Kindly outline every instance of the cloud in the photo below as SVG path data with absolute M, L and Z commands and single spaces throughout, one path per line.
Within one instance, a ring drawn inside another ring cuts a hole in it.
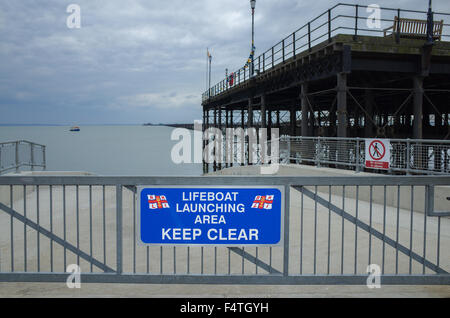
M 137 108 L 158 109 L 177 110 L 186 106 L 195 104 L 199 102 L 199 96 L 195 95 L 191 93 L 185 93 L 181 94 L 177 92 L 173 91 L 174 92 L 158 93 L 146 93 L 129 96 L 123 96 L 118 98 L 116 102 L 111 105 L 112 107 L 117 108 Z
M 212 84 L 224 79 L 225 67 L 231 72 L 243 66 L 250 52 L 251 26 L 250 6 L 248 1 L 238 0 L 198 0 L 192 1 L 178 0 L 168 1 L 146 0 L 102 0 L 1 0 L 0 6 L 0 123 L 23 122 L 48 123 L 50 118 L 56 123 L 64 122 L 80 115 L 79 120 L 89 119 L 94 122 L 120 122 L 124 120 L 137 123 L 152 121 L 158 122 L 181 121 L 191 122 L 201 117 L 201 95 L 206 89 L 206 47 L 212 52 Z M 307 22 L 334 5 L 336 1 L 324 0 L 309 2 L 297 0 L 258 0 L 256 5 L 255 28 L 256 52 L 257 56 Z M 67 14 L 66 9 L 71 2 L 81 6 L 81 29 L 68 29 L 66 25 Z M 398 0 L 395 6 L 425 11 L 427 4 L 421 0 Z M 450 4 L 447 0 L 435 4 L 436 10 L 450 12 Z M 392 7 L 392 0 L 375 1 L 381 6 Z M 349 1 L 360 4 L 372 4 L 373 0 Z M 25 109 L 29 117 L 22 116 Z

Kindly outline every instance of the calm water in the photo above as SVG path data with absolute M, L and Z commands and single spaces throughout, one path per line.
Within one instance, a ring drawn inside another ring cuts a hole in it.
M 140 126 L 81 126 L 81 132 L 70 132 L 68 126 L 14 126 L 12 127 L 0 127 L 0 141 L 26 140 L 46 145 L 47 171 L 87 171 L 102 175 L 177 175 L 181 176 L 192 175 L 201 175 L 202 171 L 201 164 L 174 164 L 171 159 L 171 148 L 178 141 L 170 141 L 170 135 L 174 128 L 168 127 Z

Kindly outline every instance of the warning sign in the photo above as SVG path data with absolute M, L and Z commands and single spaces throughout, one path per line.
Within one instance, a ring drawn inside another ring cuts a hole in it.
M 389 169 L 390 157 L 390 141 L 387 139 L 365 139 L 365 168 L 385 169 Z

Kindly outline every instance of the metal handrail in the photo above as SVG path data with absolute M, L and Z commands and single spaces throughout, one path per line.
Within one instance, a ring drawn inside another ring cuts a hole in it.
M 312 163 L 320 167 L 324 164 L 349 167 L 359 171 L 366 169 L 364 164 L 365 150 L 365 138 L 323 137 L 283 136 L 270 142 L 279 142 L 280 157 L 284 157 L 288 163 Z M 390 162 L 391 164 L 387 172 L 400 172 L 408 174 L 421 174 L 450 175 L 450 140 L 414 139 L 405 139 L 391 138 Z M 331 152 L 344 152 L 341 157 L 330 156 Z M 309 142 L 303 146 L 302 142 Z M 285 153 L 281 151 L 283 149 Z
M 2 224 L 6 232 L 1 238 L 3 258 L 0 282 L 67 282 L 69 261 L 74 260 L 79 267 L 82 261 L 82 283 L 95 283 L 260 284 L 288 285 L 299 284 L 367 284 L 367 265 L 376 264 L 380 269 L 380 278 L 384 284 L 439 285 L 450 283 L 448 249 L 449 211 L 439 211 L 446 203 L 450 176 L 377 176 L 369 178 L 354 176 L 218 176 L 199 177 L 154 176 L 144 177 L 109 176 L 31 176 L 26 178 L 13 176 L 0 176 L 0 188 L 6 189 L 6 199 L 0 200 L 0 214 L 7 216 Z M 140 225 L 138 220 L 141 212 L 137 199 L 141 195 L 140 186 L 164 188 L 172 186 L 194 188 L 258 186 L 284 187 L 284 206 L 281 210 L 282 238 L 279 244 L 266 246 L 257 245 L 251 248 L 220 245 L 211 249 L 202 244 L 189 244 L 185 253 L 176 245 L 145 245 L 139 242 Z M 228 263 L 219 258 L 228 252 Z M 26 191 L 34 191 L 33 196 L 27 198 Z M 334 240 L 334 234 L 341 235 L 341 240 Z M 32 234 L 36 234 L 36 239 L 26 240 Z M 237 254 L 239 258 L 231 257 L 231 253 Z M 237 265 L 243 270 L 234 271 Z M 342 256 L 338 262 L 335 255 Z M 23 230 L 17 230 L 19 223 Z
M 8 171 L 13 170 L 17 173 L 19 172 L 21 167 L 29 167 L 33 171 L 37 167 L 41 168 L 46 171 L 46 146 L 41 144 L 25 140 L 19 140 L 15 141 L 0 142 L 0 175 Z M 23 156 L 20 155 L 19 145 L 26 145 L 25 150 L 26 148 L 27 153 Z M 10 146 L 10 153 L 13 152 L 13 154 L 10 154 L 9 158 L 4 155 L 4 148 L 8 147 Z M 35 156 L 36 149 L 40 151 L 42 160 L 38 161 L 36 159 L 36 154 Z M 24 160 L 24 156 L 30 159 L 28 161 Z
M 361 28 L 358 22 L 367 18 L 359 14 L 360 9 L 366 9 L 370 7 L 366 5 L 359 5 L 344 3 L 338 3 L 285 37 L 280 41 L 254 59 L 256 74 L 264 72 L 298 54 L 305 51 L 305 49 L 311 50 L 313 44 L 327 35 L 329 40 L 340 29 L 357 37 L 362 32 L 369 32 L 375 34 L 383 34 L 383 28 L 377 29 Z M 218 95 L 245 82 L 250 79 L 250 73 L 244 66 L 235 71 L 235 79 L 233 85 L 229 85 L 226 77 L 218 83 L 202 94 L 202 101 Z M 404 9 L 399 9 L 384 7 L 380 7 L 380 11 L 390 11 L 404 18 L 404 14 L 422 14 L 426 15 L 427 11 Z M 343 7 L 352 8 L 354 13 L 350 14 L 345 14 L 339 13 L 333 16 L 333 13 L 339 8 Z M 344 24 L 333 28 L 332 24 L 339 23 L 335 20 L 344 20 L 352 20 L 352 25 L 350 26 Z M 438 12 L 433 12 L 434 16 L 449 17 L 450 13 Z M 326 20 L 318 25 L 311 28 L 313 23 L 324 17 L 326 15 Z M 380 18 L 380 22 L 394 22 L 394 19 Z M 316 35 L 322 28 L 326 28 L 322 34 Z M 300 45 L 296 45 L 301 41 L 306 39 L 306 43 Z M 450 34 L 442 34 L 441 37 L 450 37 Z M 443 26 L 447 28 L 450 24 L 444 22 Z M 285 49 L 290 46 L 290 51 Z M 261 66 L 261 60 L 263 65 Z

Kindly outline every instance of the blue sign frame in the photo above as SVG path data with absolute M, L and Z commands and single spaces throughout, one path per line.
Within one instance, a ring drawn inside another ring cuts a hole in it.
M 241 246 L 250 245 L 255 246 L 268 245 L 273 246 L 282 244 L 284 219 L 284 187 L 272 186 L 141 186 L 137 187 L 138 224 L 138 241 L 145 245 L 178 245 Z

